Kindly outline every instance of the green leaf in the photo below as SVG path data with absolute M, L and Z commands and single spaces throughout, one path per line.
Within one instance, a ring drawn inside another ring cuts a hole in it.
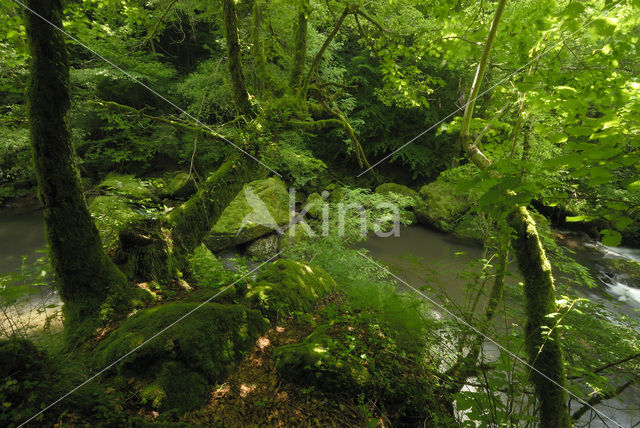
M 610 229 L 604 229 L 600 232 L 602 236 L 602 244 L 608 246 L 612 246 L 614 247 L 620 245 L 622 239 L 622 235 L 617 231 Z
M 561 16 L 566 17 L 574 18 L 578 18 L 585 8 L 581 3 L 577 2 L 572 2 L 562 11 Z
M 613 18 L 602 17 L 594 20 L 591 24 L 591 32 L 596 35 L 601 36 L 609 36 L 613 34 L 617 26 L 617 20 Z
M 587 222 L 592 220 L 596 217 L 592 216 L 584 215 L 579 215 L 577 216 L 567 216 L 565 220 L 565 221 L 569 223 L 574 222 Z

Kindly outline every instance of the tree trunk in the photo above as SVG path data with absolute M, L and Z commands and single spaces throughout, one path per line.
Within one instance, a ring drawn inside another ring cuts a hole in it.
M 555 290 L 551 267 L 538 236 L 536 225 L 525 207 L 517 207 L 509 217 L 509 225 L 516 231 L 513 246 L 518 266 L 524 278 L 524 289 L 527 319 L 525 327 L 525 342 L 530 364 L 538 371 L 532 371 L 530 375 L 535 387 L 537 398 L 541 402 L 540 427 L 571 427 L 571 422 L 567 401 L 568 397 L 564 387 L 566 378 L 561 347 L 555 330 L 551 330 L 555 325 L 555 318 L 551 318 L 547 315 L 557 312 L 555 301 Z
M 562 354 L 555 332 L 546 335 L 554 321 L 547 316 L 556 312 L 554 283 L 550 265 L 540 241 L 535 223 L 525 207 L 521 206 L 513 209 L 508 218 L 509 225 L 516 231 L 513 247 L 517 262 L 524 279 L 525 303 L 527 315 L 525 342 L 530 364 L 537 370 L 531 372 L 531 379 L 535 388 L 536 396 L 541 403 L 540 416 L 540 426 L 562 428 L 572 426 L 567 403 L 567 394 L 564 388 L 566 378 Z M 469 157 L 479 169 L 483 170 L 490 166 L 491 162 L 472 140 L 470 133 L 470 125 L 476 98 L 481 84 L 506 0 L 500 0 L 490 30 L 469 96 L 461 126 L 460 140 L 462 146 Z
M 256 83 L 260 94 L 264 91 L 268 78 L 268 72 L 266 66 L 267 62 L 266 60 L 265 47 L 263 37 L 263 26 L 264 20 L 263 16 L 264 8 L 264 4 L 263 0 L 256 0 L 252 9 L 253 45 L 253 55 L 255 63 L 256 77 Z
M 254 113 L 249 99 L 249 95 L 245 84 L 245 80 L 242 68 L 242 55 L 239 42 L 238 31 L 238 20 L 234 0 L 222 0 L 223 6 L 223 18 L 225 29 L 225 35 L 227 47 L 228 64 L 231 77 L 234 100 L 239 113 L 249 118 L 254 118 Z
M 350 5 L 346 7 L 338 19 L 331 33 L 327 37 L 320 50 L 316 55 L 312 64 L 306 76 L 302 87 L 300 88 L 301 98 L 305 99 L 309 85 L 314 74 L 317 70 L 326 50 L 337 34 L 347 16 L 354 11 L 354 7 Z
M 65 332 L 68 342 L 72 344 L 91 334 L 98 325 L 101 313 L 114 308 L 126 285 L 126 278 L 103 251 L 101 239 L 88 210 L 81 184 L 70 128 L 69 66 L 63 34 L 35 14 L 25 11 L 24 18 L 31 58 L 28 91 L 28 113 L 35 166 L 40 198 L 44 206 L 45 231 L 57 286 L 64 304 Z M 62 0 L 29 0 L 27 6 L 57 27 L 62 27 Z
M 298 16 L 298 23 L 295 38 L 295 48 L 293 62 L 291 70 L 290 83 L 290 87 L 296 92 L 299 90 L 302 83 L 302 76 L 304 69 L 307 51 L 307 45 L 308 23 L 307 17 L 310 9 L 308 0 L 300 0 L 300 10 Z

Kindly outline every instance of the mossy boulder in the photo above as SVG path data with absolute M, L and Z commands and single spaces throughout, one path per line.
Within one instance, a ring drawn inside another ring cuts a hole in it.
M 240 305 L 205 304 L 176 302 L 140 311 L 125 322 L 96 348 L 95 367 L 102 367 L 122 357 L 164 329 L 168 329 L 126 357 L 117 367 L 117 374 L 126 378 L 133 378 L 144 404 L 161 410 L 176 409 L 187 412 L 204 402 L 209 386 L 222 380 L 233 363 L 242 357 L 269 325 L 259 312 Z M 188 319 L 179 320 L 188 313 Z M 179 325 L 172 326 L 177 320 Z
M 416 191 L 406 186 L 400 184 L 392 183 L 385 183 L 380 185 L 375 189 L 375 193 L 385 196 L 389 195 L 391 193 L 414 198 L 417 200 L 420 198 L 420 194 Z
M 223 264 L 205 245 L 200 244 L 189 257 L 188 261 L 189 263 L 190 279 L 194 281 L 198 287 L 217 288 L 223 283 L 227 273 Z
M 312 267 L 296 261 L 284 259 L 280 259 L 267 267 L 260 273 L 255 284 L 248 285 L 247 299 L 261 310 L 266 317 L 274 319 L 297 312 L 308 312 L 312 310 L 315 302 L 321 297 L 336 288 L 336 282 L 326 271 L 318 267 Z
M 285 185 L 277 176 L 267 179 L 257 180 L 247 184 L 243 188 L 233 200 L 225 209 L 217 222 L 213 227 L 210 233 L 205 237 L 204 242 L 211 251 L 216 252 L 229 247 L 249 242 L 277 230 L 289 222 L 289 195 Z
M 178 199 L 185 199 L 196 193 L 197 189 L 196 183 L 192 175 L 184 172 L 179 172 L 168 180 L 167 184 L 162 187 L 159 191 L 159 196 L 163 198 Z
M 348 193 L 348 188 L 344 187 L 336 187 L 331 189 L 329 188 L 333 186 L 329 186 L 328 189 L 330 189 L 331 193 L 329 197 L 329 201 L 333 203 L 339 203 L 343 201 L 347 195 Z
M 126 199 L 117 195 L 107 195 L 105 196 L 98 196 L 90 202 L 89 209 L 102 239 L 105 248 L 113 248 L 118 241 L 118 237 L 121 230 L 130 222 L 141 217 L 126 201 Z
M 157 196 L 153 193 L 152 188 L 146 181 L 139 179 L 132 175 L 123 175 L 111 173 L 98 185 L 98 188 L 111 194 L 115 194 L 140 201 L 157 201 Z
M 453 229 L 453 234 L 460 238 L 478 241 L 482 241 L 487 237 L 488 229 L 486 222 L 479 216 L 475 213 L 469 212 L 460 219 Z
M 155 281 L 165 285 L 178 277 L 183 264 L 181 257 L 175 254 L 169 231 L 159 218 L 142 216 L 130 221 L 119 230 L 118 235 L 119 244 L 113 254 L 113 260 L 129 278 L 138 282 L 144 282 Z
M 307 216 L 313 218 L 318 219 L 322 217 L 322 207 L 326 202 L 324 198 L 320 194 L 316 193 L 311 193 L 308 197 L 303 208 L 307 209 Z
M 280 240 L 281 238 L 279 234 L 272 234 L 259 238 L 253 241 L 247 246 L 246 251 L 247 256 L 261 260 L 267 260 L 277 254 Z
M 417 205 L 415 209 L 416 216 L 419 223 L 447 232 L 452 231 L 457 223 L 470 209 L 470 204 L 467 196 L 458 191 L 456 184 L 439 179 L 431 183 L 422 187 L 420 191 L 420 195 L 422 199 Z

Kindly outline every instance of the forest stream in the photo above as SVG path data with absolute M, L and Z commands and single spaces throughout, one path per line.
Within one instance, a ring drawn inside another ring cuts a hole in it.
M 457 305 L 463 305 L 468 301 L 466 281 L 461 274 L 473 260 L 483 257 L 482 247 L 478 244 L 420 226 L 411 226 L 403 229 L 398 237 L 383 238 L 372 236 L 359 246 L 369 251 L 373 258 L 388 265 L 397 276 L 418 289 L 429 283 L 441 298 L 445 296 Z M 574 257 L 591 271 L 597 283 L 597 288 L 574 287 L 575 293 L 601 304 L 609 310 L 626 314 L 633 317 L 640 317 L 640 290 L 627 285 L 623 275 L 606 275 L 601 261 L 605 258 L 626 258 L 640 262 L 640 250 L 623 247 L 612 248 L 584 240 L 578 244 Z M 42 256 L 45 247 L 42 211 L 34 208 L 11 208 L 0 211 L 0 242 L 11 244 L 0 247 L 0 275 L 21 270 L 23 257 L 27 255 L 27 262 L 32 262 Z M 627 409 L 621 409 L 621 403 L 615 398 L 602 403 L 596 407 L 614 420 L 631 425 L 640 419 L 640 387 L 633 386 L 622 393 L 622 398 Z M 48 304 L 59 304 L 57 293 L 49 289 L 32 298 L 39 300 L 45 298 Z M 497 352 L 497 346 L 486 340 L 484 353 L 490 357 Z M 519 280 L 516 275 L 507 279 L 512 282 Z M 591 426 L 600 426 L 597 421 L 592 421 Z M 511 265 L 510 270 L 515 273 L 516 267 Z M 584 418 L 584 422 L 588 422 L 588 413 Z M 571 240 L 574 247 L 577 241 Z M 409 288 L 401 284 L 401 288 Z

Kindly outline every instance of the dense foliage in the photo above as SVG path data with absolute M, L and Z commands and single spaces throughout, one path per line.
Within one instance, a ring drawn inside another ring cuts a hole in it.
M 320 408 L 315 420 L 326 421 L 337 409 L 344 419 L 332 422 L 377 426 L 411 425 L 532 426 L 550 418 L 540 375 L 558 379 L 560 426 L 581 419 L 591 408 L 637 385 L 640 328 L 636 314 L 625 315 L 589 295 L 602 275 L 580 264 L 559 228 L 576 232 L 578 252 L 590 238 L 607 246 L 640 245 L 640 2 L 636 0 L 528 0 L 520 2 L 452 0 L 189 0 L 51 0 L 60 21 L 53 41 L 65 40 L 69 60 L 53 64 L 47 76 L 35 65 L 47 48 L 38 38 L 50 25 L 34 15 L 27 0 L 0 4 L 0 206 L 19 204 L 38 192 L 44 203 L 55 284 L 65 305 L 34 297 L 51 285 L 45 260 L 0 277 L 1 330 L 0 422 L 13 426 L 30 417 L 95 371 L 123 360 L 81 399 L 76 395 L 35 422 L 69 425 L 87 422 L 135 426 L 151 423 L 220 423 L 215 413 L 242 405 L 226 396 L 229 387 L 241 398 L 258 388 L 262 398 L 252 404 L 254 416 L 265 410 L 272 425 L 301 423 L 300 414 Z M 436 287 L 438 271 L 425 274 L 414 288 L 359 248 L 368 235 L 392 233 L 415 222 L 483 245 L 483 256 L 457 275 L 467 283 L 463 304 Z M 69 160 L 60 163 L 78 186 L 76 194 L 36 167 L 49 161 L 40 121 L 56 101 L 33 98 L 54 83 L 71 97 L 70 115 L 62 112 Z M 605 268 L 637 291 L 638 263 L 619 257 Z M 238 367 L 257 361 L 266 385 L 235 384 Z M 52 245 L 54 235 L 71 244 L 87 234 L 69 232 L 83 213 L 94 245 Z M 282 399 L 278 385 L 310 402 L 288 401 L 281 414 L 268 405 Z M 92 286 L 74 293 L 73 278 L 89 278 Z M 26 305 L 32 306 L 36 326 L 20 321 Z M 51 205 L 46 197 L 65 194 L 65 202 Z M 253 215 L 259 200 L 269 219 Z M 137 353 L 137 349 L 166 330 L 167 334 Z M 489 342 L 500 344 L 489 357 Z M 251 417 L 234 423 L 260 423 Z M 303 221 L 293 227 L 290 214 Z

